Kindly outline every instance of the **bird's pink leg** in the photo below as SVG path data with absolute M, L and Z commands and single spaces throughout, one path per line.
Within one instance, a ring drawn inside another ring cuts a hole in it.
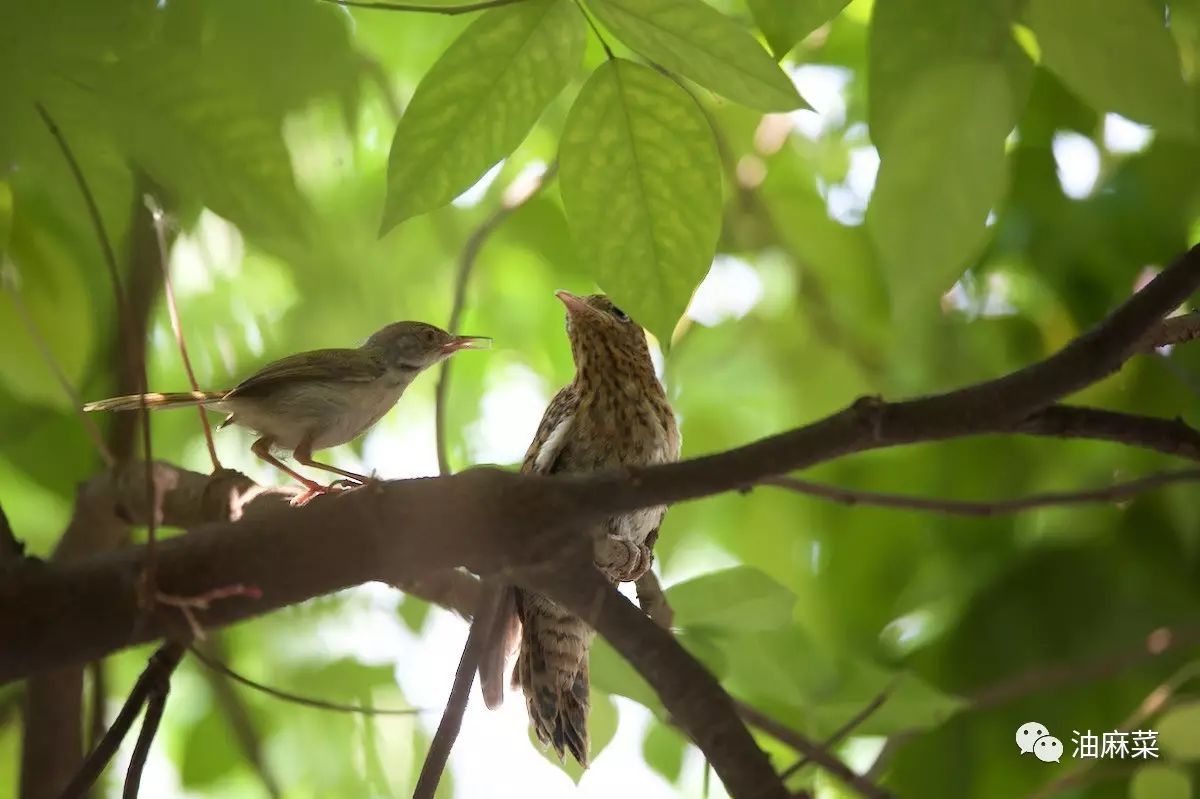
M 264 437 L 254 442 L 250 450 L 258 457 L 291 477 L 304 486 L 305 491 L 292 500 L 291 504 L 296 506 L 305 504 L 314 497 L 320 494 L 326 493 L 328 489 L 298 473 L 270 454 L 269 448 L 272 442 L 270 438 Z
M 366 484 L 371 478 L 364 476 L 326 464 L 315 461 L 312 457 L 311 438 L 305 438 L 292 453 L 298 463 L 340 475 L 361 484 Z

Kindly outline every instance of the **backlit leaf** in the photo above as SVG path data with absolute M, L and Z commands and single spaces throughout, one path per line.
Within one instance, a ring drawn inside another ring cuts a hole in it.
M 1008 112 L 1009 90 L 1002 67 L 985 63 L 968 63 L 925 73 L 905 98 L 891 126 L 888 149 L 883 151 L 876 187 L 867 215 L 867 226 L 892 286 L 894 307 L 904 312 L 915 302 L 936 309 L 936 299 L 950 288 L 987 239 L 986 216 L 1002 196 L 1005 185 L 1005 139 L 1009 131 Z
M 476 182 L 486 171 L 512 151 L 523 140 L 548 103 L 558 94 L 580 62 L 586 42 L 586 24 L 575 5 L 559 0 L 528 0 L 485 12 L 461 34 L 424 77 L 397 128 L 390 152 L 383 232 L 409 217 L 441 207 Z
M 1176 135 L 1193 136 L 1196 128 L 1192 96 L 1183 80 L 1177 47 L 1161 17 L 1149 3 L 1120 0 L 1031 0 L 1028 9 L 1029 24 L 1036 35 L 1044 64 L 1097 110 L 1116 112 Z
M 776 58 L 781 59 L 804 37 L 834 17 L 848 4 L 850 0 L 747 0 L 756 22 L 766 38 Z
M 666 344 L 694 289 L 709 269 L 720 227 L 721 199 L 720 165 L 710 124 L 692 98 L 674 82 L 651 69 L 618 58 L 600 66 L 582 89 L 567 119 L 560 150 L 561 190 L 569 224 L 581 254 L 591 257 L 597 282 L 636 320 Z
M 787 76 L 747 31 L 700 0 L 589 0 L 589 6 L 600 20 L 630 47 L 652 61 L 736 102 L 762 111 L 784 111 L 804 106 L 804 102 Z

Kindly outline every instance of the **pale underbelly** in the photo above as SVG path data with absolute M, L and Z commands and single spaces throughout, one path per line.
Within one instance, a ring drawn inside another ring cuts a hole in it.
M 280 390 L 269 398 L 232 398 L 221 404 L 234 416 L 234 423 L 251 429 L 268 438 L 278 447 L 292 451 L 307 441 L 314 451 L 344 444 L 356 438 L 380 419 L 398 400 L 403 389 L 371 384 L 353 386 L 321 384 L 306 384 L 290 390 Z

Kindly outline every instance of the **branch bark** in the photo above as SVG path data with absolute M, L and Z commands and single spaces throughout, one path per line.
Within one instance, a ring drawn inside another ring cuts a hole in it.
M 1112 373 L 1136 350 L 1145 335 L 1200 284 L 1200 248 L 1194 248 L 1090 331 L 1053 356 L 1001 378 L 938 395 L 893 404 L 869 397 L 824 420 L 729 451 L 665 466 L 583 476 L 539 477 L 478 468 L 450 477 L 371 485 L 339 496 L 322 497 L 303 509 L 245 513 L 241 521 L 206 526 L 158 547 L 159 588 L 176 596 L 200 595 L 216 586 L 240 583 L 259 587 L 263 599 L 231 598 L 204 612 L 205 625 L 220 626 L 371 579 L 405 583 L 460 566 L 543 591 L 588 618 L 604 594 L 590 565 L 590 545 L 570 535 L 591 520 L 647 506 L 681 501 L 748 486 L 769 477 L 852 453 L 889 446 L 969 435 L 1015 432 L 1081 438 L 1095 427 L 1102 438 L 1127 443 L 1149 438 L 1157 449 L 1195 452 L 1196 433 L 1180 423 L 1051 405 L 1055 401 Z M 136 548 L 43 570 L 24 570 L 0 586 L 0 681 L 102 655 L 164 634 L 180 623 L 179 615 L 161 607 L 139 626 L 135 582 L 143 554 Z M 661 693 L 666 706 L 705 751 L 735 796 L 776 795 L 764 775 L 764 760 L 713 679 L 670 638 L 632 607 L 609 597 L 600 602 L 595 625 Z M 702 708 L 684 707 L 703 695 Z

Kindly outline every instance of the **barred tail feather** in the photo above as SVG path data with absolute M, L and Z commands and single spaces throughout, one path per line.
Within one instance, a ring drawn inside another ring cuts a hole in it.
M 144 398 L 145 407 L 152 409 L 172 408 L 211 404 L 223 400 L 229 391 L 199 391 L 197 392 L 153 393 L 120 396 L 86 404 L 82 407 L 85 412 L 102 411 L 122 411 L 137 410 L 142 407 Z
M 588 765 L 589 741 L 587 722 L 590 705 L 588 650 L 594 633 L 582 620 L 567 613 L 542 595 L 522 593 L 519 597 L 523 612 L 522 637 L 514 683 L 523 689 L 531 722 L 540 742 L 551 745 L 561 759 L 568 751 L 585 769 Z

